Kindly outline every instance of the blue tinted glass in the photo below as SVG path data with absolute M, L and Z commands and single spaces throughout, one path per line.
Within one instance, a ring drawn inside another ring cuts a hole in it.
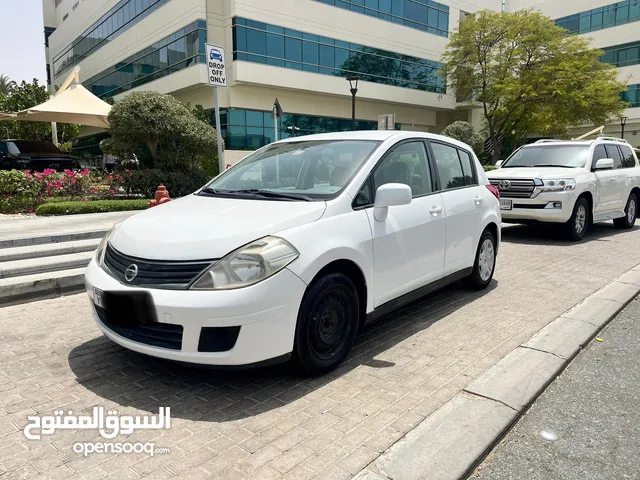
M 285 52 L 285 39 L 283 36 L 274 34 L 267 34 L 267 55 L 271 57 L 284 58 Z
M 285 58 L 288 60 L 294 60 L 300 62 L 302 61 L 302 44 L 301 40 L 296 39 L 292 38 L 286 38 L 285 47 Z
M 248 52 L 262 55 L 266 55 L 266 31 L 260 31 L 247 28 L 247 50 Z
M 257 126 L 262 127 L 264 124 L 264 117 L 262 112 L 256 111 L 246 111 L 246 124 L 249 126 Z

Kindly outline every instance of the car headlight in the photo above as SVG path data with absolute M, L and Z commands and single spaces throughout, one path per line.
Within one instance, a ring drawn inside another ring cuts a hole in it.
M 105 235 L 102 239 L 96 251 L 95 258 L 96 262 L 98 266 L 102 266 L 107 245 L 111 237 L 121 222 L 114 225 Z
M 195 282 L 190 288 L 197 290 L 216 290 L 235 289 L 250 286 L 268 278 L 283 269 L 299 256 L 299 252 L 285 240 L 275 237 L 267 236 L 242 247 L 226 256 L 214 264 L 201 276 Z
M 536 179 L 536 185 L 540 186 L 543 191 L 558 191 L 575 190 L 576 186 L 576 180 L 571 178 L 567 178 L 565 179 Z

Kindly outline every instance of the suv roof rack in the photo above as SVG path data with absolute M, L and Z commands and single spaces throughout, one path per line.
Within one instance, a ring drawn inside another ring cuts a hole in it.
M 545 143 L 560 142 L 565 141 L 567 140 L 549 139 L 540 139 L 535 142 L 536 144 L 539 143 Z
M 603 135 L 599 135 L 596 140 L 613 141 L 627 144 L 630 143 L 626 140 L 621 138 Z

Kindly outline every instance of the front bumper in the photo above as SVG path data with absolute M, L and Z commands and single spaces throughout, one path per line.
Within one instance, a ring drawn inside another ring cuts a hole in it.
M 307 285 L 288 269 L 284 269 L 268 279 L 253 286 L 234 290 L 212 291 L 167 290 L 134 288 L 124 285 L 107 273 L 92 260 L 86 271 L 85 278 L 87 291 L 92 302 L 94 319 L 99 328 L 107 337 L 124 347 L 137 352 L 174 361 L 210 365 L 233 366 L 256 364 L 292 353 L 299 307 Z M 164 348 L 132 340 L 111 330 L 100 318 L 94 304 L 94 288 L 107 292 L 150 292 L 159 326 L 165 324 L 182 326 L 182 336 L 180 349 Z M 199 347 L 203 327 L 240 327 L 237 339 L 231 350 L 219 352 L 200 352 Z
M 534 198 L 515 198 L 501 197 L 505 200 L 511 200 L 512 204 L 512 210 L 501 210 L 502 220 L 508 222 L 516 222 L 520 220 L 527 221 L 534 221 L 554 223 L 566 223 L 571 217 L 577 196 L 574 191 L 567 191 L 563 192 L 545 192 L 541 193 Z M 559 208 L 552 205 L 558 203 L 562 204 Z

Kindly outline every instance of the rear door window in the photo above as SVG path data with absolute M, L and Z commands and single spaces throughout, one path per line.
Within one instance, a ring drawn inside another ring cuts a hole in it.
M 618 169 L 622 168 L 622 158 L 618 148 L 616 145 L 607 144 L 605 147 L 607 154 L 607 158 L 612 158 L 614 161 L 614 169 Z
M 472 158 L 469 152 L 462 150 L 458 149 L 458 153 L 462 167 L 464 177 L 465 185 L 476 185 L 478 184 L 473 163 Z
M 619 146 L 622 154 L 622 168 L 634 168 L 636 165 L 634 156 L 632 151 L 630 147 L 623 145 Z

